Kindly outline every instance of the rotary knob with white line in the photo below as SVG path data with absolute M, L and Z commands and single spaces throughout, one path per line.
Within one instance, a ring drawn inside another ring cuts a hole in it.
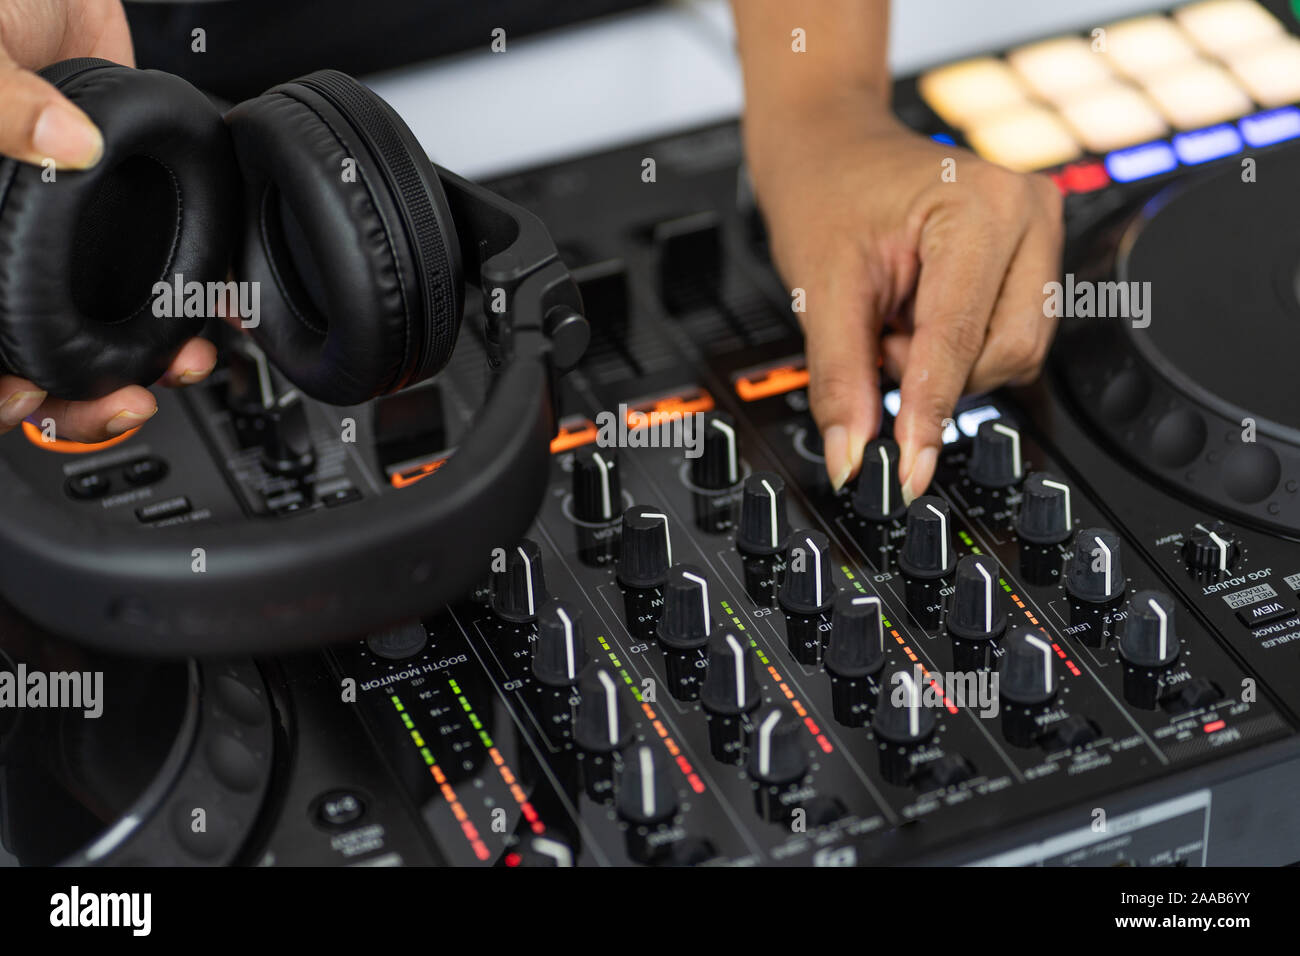
M 823 661 L 828 671 L 837 676 L 849 679 L 859 679 L 879 672 L 885 661 L 884 631 L 881 602 L 878 597 L 844 592 L 835 599 L 829 641 Z
M 937 719 L 932 709 L 923 704 L 923 688 L 917 683 L 912 672 L 902 668 L 894 672 L 882 684 L 872 723 L 873 730 L 878 737 L 889 743 L 909 745 L 921 743 L 930 737 L 936 727 Z
M 922 579 L 933 579 L 949 575 L 957 562 L 951 543 L 951 522 L 949 506 L 942 498 L 927 495 L 915 499 L 907 510 L 906 540 L 898 559 L 901 569 L 910 576 Z
M 1118 645 L 1120 656 L 1130 664 L 1145 668 L 1162 667 L 1172 663 L 1179 656 L 1180 644 L 1175 627 L 1175 603 L 1169 595 L 1153 590 L 1136 592 L 1130 599 Z
M 741 470 L 738 437 L 734 421 L 731 416 L 723 412 L 711 411 L 703 416 L 700 455 L 690 460 L 691 483 L 699 488 L 713 491 L 727 489 L 740 482 Z
M 747 640 L 730 631 L 716 632 L 709 642 L 707 669 L 700 696 L 703 706 L 712 713 L 733 716 L 748 712 L 758 706 L 760 697 L 752 652 Z
M 1049 473 L 1035 472 L 1029 475 L 1025 482 L 1022 494 L 1022 502 L 1016 517 L 1016 529 L 1019 536 L 1026 541 L 1043 545 L 1059 543 L 1067 539 L 1071 533 L 1073 520 L 1070 488 L 1064 481 Z
M 672 818 L 677 809 L 677 795 L 672 783 L 671 766 L 665 754 L 649 746 L 642 745 L 635 748 L 626 756 L 618 780 L 618 790 L 615 803 L 619 816 L 628 822 L 648 826 L 663 823 Z
M 582 669 L 589 659 L 584 642 L 582 610 L 557 598 L 544 605 L 538 615 L 538 640 L 533 654 L 532 673 L 542 684 L 552 687 L 564 687 L 576 684 Z
M 796 717 L 775 706 L 764 711 L 757 720 L 747 766 L 750 776 L 759 782 L 776 785 L 790 784 L 799 780 L 807 773 L 809 762 L 808 752 L 803 741 L 803 723 Z
M 976 483 L 988 487 L 1007 487 L 1016 483 L 1023 477 L 1023 463 L 1021 457 L 1021 437 L 1019 431 L 1003 421 L 994 419 L 980 422 L 973 444 L 968 470 L 970 476 Z
M 901 516 L 905 510 L 898 475 L 899 447 L 892 439 L 876 439 L 867 444 L 864 450 L 861 470 L 852 497 L 852 506 L 858 514 L 873 521 L 884 521 Z
M 1068 593 L 1078 600 L 1094 604 L 1108 603 L 1122 595 L 1126 587 L 1121 557 L 1121 541 L 1116 533 L 1107 529 L 1092 528 L 1081 530 L 1076 537 L 1067 569 L 1065 584 Z
M 623 513 L 620 556 L 617 573 L 620 581 L 626 585 L 638 588 L 657 587 L 665 582 L 672 560 L 672 547 L 667 515 L 661 510 L 652 506 L 635 505 Z
M 664 608 L 658 624 L 657 635 L 664 645 L 675 650 L 686 650 L 702 647 L 707 644 L 712 633 L 709 584 L 702 570 L 693 565 L 678 564 L 671 569 L 663 589 Z
M 586 750 L 599 753 L 609 753 L 626 745 L 632 739 L 632 728 L 626 714 L 623 698 L 619 691 L 619 684 L 607 668 L 596 667 L 588 670 L 582 677 L 579 684 L 580 701 L 577 711 L 574 736 L 579 746 Z
M 968 640 L 988 640 L 998 637 L 1005 629 L 1007 622 L 1006 610 L 999 581 L 998 564 L 985 555 L 966 555 L 956 565 L 954 592 L 947 620 L 948 629 L 954 636 Z
M 777 598 L 785 609 L 798 614 L 811 615 L 820 613 L 830 608 L 836 594 L 831 573 L 830 543 L 825 534 L 814 530 L 802 530 L 792 535 L 788 549 L 785 574 Z
M 1183 555 L 1189 566 L 1195 571 L 1217 573 L 1225 573 L 1231 569 L 1239 555 L 1239 546 L 1236 537 L 1222 521 L 1197 523 L 1193 532 L 1186 537 L 1183 548 Z
M 507 621 L 524 622 L 533 620 L 548 598 L 539 544 L 525 538 L 512 548 L 505 549 L 503 569 L 493 571 L 491 583 L 491 605 L 496 614 Z
M 1024 626 L 1013 629 L 1003 642 L 1003 655 L 998 667 L 999 691 L 1004 698 L 1012 703 L 1029 706 L 1041 704 L 1052 698 L 1056 692 L 1056 680 L 1054 668 L 1054 652 L 1050 642 L 1040 631 Z
M 622 493 L 618 458 L 613 450 L 591 446 L 584 446 L 574 453 L 572 481 L 574 516 L 583 522 L 602 523 L 614 521 L 622 509 Z
M 743 490 L 740 523 L 736 541 L 737 548 L 747 554 L 768 556 L 777 553 L 785 548 L 790 536 L 790 527 L 786 509 L 784 479 L 772 472 L 755 472 L 745 480 Z

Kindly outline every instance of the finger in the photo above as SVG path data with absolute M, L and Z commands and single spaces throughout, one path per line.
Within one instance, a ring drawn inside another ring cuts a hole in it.
M 188 341 L 174 359 L 162 379 L 163 384 L 174 387 L 194 384 L 207 378 L 216 366 L 217 352 L 215 345 L 208 340 L 196 337 Z
M 80 442 L 100 442 L 119 435 L 144 423 L 156 413 L 157 406 L 153 395 L 143 387 L 132 385 L 99 399 L 88 401 L 71 401 L 48 397 L 30 417 L 43 425 L 47 419 L 54 420 L 54 435 L 59 439 Z
M 39 164 L 48 159 L 53 160 L 57 168 L 84 169 L 97 163 L 103 151 L 102 136 L 91 120 L 79 109 L 61 95 L 51 84 L 16 64 L 4 50 L 0 49 L 0 119 L 0 153 L 30 163 Z
M 36 411 L 46 398 L 46 393 L 33 383 L 16 376 L 0 376 L 0 434 L 4 434 L 14 428 L 26 417 Z
M 901 382 L 903 371 L 906 367 L 912 338 L 911 333 L 896 333 L 884 336 L 881 340 L 880 345 L 883 367 L 887 375 L 895 382 Z

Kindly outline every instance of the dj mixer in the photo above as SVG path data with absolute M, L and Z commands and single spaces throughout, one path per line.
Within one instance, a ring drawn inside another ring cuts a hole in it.
M 323 650 L 272 659 L 128 660 L 63 642 L 8 612 L 0 621 L 8 666 L 104 671 L 106 696 L 140 700 L 91 722 L 69 714 L 2 711 L 4 849 L 11 862 L 523 865 L 904 864 L 1195 866 L 1300 862 L 1300 397 L 1293 371 L 1300 341 L 1300 43 L 1297 5 L 1213 0 L 932 70 L 896 83 L 897 114 L 918 131 L 1019 169 L 1048 171 L 1067 198 L 1067 272 L 1084 281 L 1150 282 L 1150 322 L 1082 315 L 1064 319 L 1042 382 L 965 400 L 952 417 L 934 484 L 909 506 L 901 499 L 892 429 L 899 393 L 886 385 L 882 434 L 867 446 L 861 476 L 833 492 L 808 407 L 801 335 L 747 186 L 736 124 L 713 126 L 509 176 L 489 185 L 546 222 L 579 286 L 593 337 L 582 363 L 561 382 L 562 411 L 542 510 L 523 540 L 500 542 L 477 590 L 450 607 Z M 46 493 L 130 523 L 194 523 L 232 515 L 293 529 L 372 495 L 403 495 L 451 456 L 488 384 L 483 338 L 464 334 L 451 368 L 435 381 L 355 409 L 249 397 L 266 388 L 291 393 L 252 348 L 230 340 L 212 383 L 159 397 L 159 413 L 141 433 L 89 451 L 44 441 L 36 426 L 4 440 L 0 455 Z M 656 159 L 656 182 L 640 181 L 643 158 Z

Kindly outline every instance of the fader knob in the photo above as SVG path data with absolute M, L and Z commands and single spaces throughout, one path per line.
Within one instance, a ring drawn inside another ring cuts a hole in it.
M 834 600 L 835 590 L 832 579 L 830 545 L 827 536 L 818 531 L 802 530 L 792 536 L 787 552 L 787 565 L 778 596 L 781 605 L 789 611 L 807 615 L 816 614 L 828 609 Z
M 907 510 L 906 540 L 898 562 L 905 573 L 913 577 L 927 579 L 942 577 L 951 573 L 957 560 L 951 545 L 951 526 L 949 506 L 942 498 L 927 495 L 915 499 Z
M 1118 645 L 1121 657 L 1129 663 L 1141 667 L 1161 667 L 1170 664 L 1179 656 L 1180 644 L 1175 627 L 1175 602 L 1166 594 L 1152 590 L 1143 590 L 1131 596 Z
M 671 569 L 663 589 L 664 607 L 658 626 L 658 636 L 667 647 L 680 650 L 702 647 L 707 644 L 712 631 L 710 612 L 710 591 L 708 582 L 702 570 L 692 565 L 678 564 Z
M 947 621 L 949 630 L 954 636 L 969 640 L 986 640 L 998 637 L 1006 627 L 1007 619 L 999 578 L 998 565 L 985 555 L 969 555 L 960 559 L 956 565 L 954 593 Z
M 1238 555 L 1239 547 L 1236 538 L 1222 521 L 1210 523 L 1198 523 L 1193 531 L 1185 540 L 1183 551 L 1185 559 L 1194 570 L 1209 572 L 1227 572 L 1234 564 Z
M 836 598 L 832 615 L 830 638 L 824 658 L 826 669 L 837 676 L 853 679 L 861 678 L 878 672 L 884 664 L 884 632 L 881 603 L 878 597 L 844 592 Z
M 616 806 L 618 813 L 624 820 L 641 825 L 653 825 L 670 820 L 677 810 L 677 796 L 673 786 L 669 763 L 665 754 L 649 746 L 642 745 L 635 748 L 626 758 L 619 776 Z
M 756 680 L 752 653 L 748 641 L 729 631 L 715 633 L 709 644 L 707 670 L 700 697 L 702 703 L 707 710 L 724 715 L 738 715 L 751 710 L 759 704 L 759 690 Z
M 632 729 L 626 715 L 623 699 L 619 692 L 619 684 L 605 667 L 597 667 L 588 670 L 582 677 L 579 684 L 580 701 L 577 712 L 574 734 L 577 742 L 584 749 L 596 752 L 611 752 L 627 744 L 632 737 Z
M 620 474 L 617 456 L 613 450 L 591 446 L 584 446 L 574 453 L 572 480 L 574 516 L 582 521 L 597 523 L 614 521 L 622 509 L 622 496 Z
M 1080 531 L 1076 538 L 1067 568 L 1065 586 L 1070 595 L 1082 601 L 1093 603 L 1106 603 L 1119 597 L 1126 587 L 1121 558 L 1121 543 L 1117 534 L 1107 529 L 1092 528 Z
M 702 432 L 697 438 L 701 443 L 699 456 L 690 460 L 691 482 L 698 487 L 709 490 L 720 490 L 732 487 L 738 483 L 741 477 L 738 438 L 733 418 L 723 412 L 712 411 L 704 414 Z
M 979 424 L 973 444 L 968 470 L 971 478 L 979 484 L 989 487 L 1007 487 L 1019 481 L 1023 476 L 1023 465 L 1021 457 L 1021 443 L 1019 431 L 1005 422 L 998 420 L 988 420 Z
M 548 598 L 539 546 L 531 540 L 523 539 L 515 547 L 506 549 L 504 570 L 493 571 L 491 586 L 491 604 L 496 614 L 508 621 L 519 622 L 533 620 Z
M 789 539 L 790 531 L 786 510 L 784 479 L 772 472 L 755 472 L 745 480 L 742 498 L 740 525 L 736 541 L 738 549 L 748 554 L 769 555 L 783 551 Z
M 667 515 L 662 511 L 651 506 L 637 505 L 626 510 L 623 514 L 618 578 L 627 586 L 641 588 L 655 587 L 665 582 L 672 559 L 671 540 Z
M 864 450 L 861 470 L 852 497 L 853 508 L 860 515 L 874 521 L 884 521 L 901 516 L 905 510 L 898 475 L 899 448 L 892 439 L 876 439 L 867 444 Z
M 1029 475 L 1025 482 L 1022 494 L 1022 502 L 1016 518 L 1016 529 L 1019 536 L 1025 540 L 1037 544 L 1054 544 L 1066 540 L 1071 533 L 1073 520 L 1070 488 L 1064 481 L 1049 473 L 1035 472 Z
M 747 768 L 751 777 L 766 784 L 788 784 L 801 779 L 807 771 L 809 763 L 808 753 L 803 741 L 803 723 L 792 714 L 785 714 L 781 708 L 773 706 L 760 715 L 755 730 Z
M 888 742 L 898 744 L 914 744 L 922 742 L 933 733 L 937 719 L 932 709 L 923 704 L 923 688 L 916 681 L 912 672 L 902 669 L 894 672 L 882 684 L 872 723 L 873 729 L 877 736 Z
M 998 667 L 999 691 L 1004 698 L 1016 704 L 1035 705 L 1049 700 L 1056 693 L 1056 681 L 1054 669 L 1054 652 L 1050 643 L 1040 631 L 1022 626 L 1012 630 L 1003 643 L 1003 655 Z
M 582 611 L 567 602 L 555 599 L 544 605 L 538 615 L 538 640 L 533 654 L 532 670 L 535 677 L 546 686 L 561 687 L 577 684 L 580 672 L 589 659 L 584 642 Z

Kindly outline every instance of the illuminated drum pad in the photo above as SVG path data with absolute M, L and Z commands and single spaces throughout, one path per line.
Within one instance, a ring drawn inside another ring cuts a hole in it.
M 1184 62 L 1195 58 L 1196 51 L 1182 31 L 1167 17 L 1154 15 L 1124 21 L 1105 27 L 1102 37 L 1109 60 L 1116 69 L 1128 76 L 1139 79 L 1162 73 Z
M 1200 48 L 1214 55 L 1226 57 L 1238 50 L 1268 43 L 1285 34 L 1285 29 L 1275 17 L 1253 0 L 1209 0 L 1184 7 L 1174 12 L 1174 18 Z
M 1223 68 L 1203 60 L 1194 60 L 1159 77 L 1149 79 L 1145 87 L 1148 94 L 1171 124 L 1181 129 L 1192 129 L 1239 117 L 1251 111 L 1253 106 L 1249 97 Z
M 1028 45 L 1007 54 L 1007 61 L 1028 86 L 1040 97 L 1058 105 L 1068 102 L 1089 90 L 1110 81 L 1113 73 L 1104 55 L 1094 52 L 1088 42 L 1078 37 L 1061 37 Z
M 1030 171 L 1067 162 L 1081 154 L 1080 145 L 1055 111 L 1039 105 L 1027 104 L 1016 109 L 1003 112 L 980 121 L 967 131 L 967 138 L 978 153 L 991 161 L 1017 171 Z
M 990 57 L 964 61 L 938 68 L 923 75 L 919 82 L 919 89 L 922 96 L 935 112 L 953 127 L 964 128 L 982 116 L 1002 112 L 1009 108 L 1023 105 L 1028 101 L 1025 92 L 1014 73 L 1003 61 Z
M 1166 123 L 1148 98 L 1129 84 L 1118 82 L 1109 82 L 1077 98 L 1061 107 L 1062 116 L 1086 147 L 1093 152 L 1103 153 L 1163 136 L 1167 131 Z
M 1232 71 L 1255 100 L 1266 107 L 1286 105 L 1300 100 L 1300 40 L 1288 36 L 1279 38 L 1264 46 L 1245 49 L 1227 59 Z

